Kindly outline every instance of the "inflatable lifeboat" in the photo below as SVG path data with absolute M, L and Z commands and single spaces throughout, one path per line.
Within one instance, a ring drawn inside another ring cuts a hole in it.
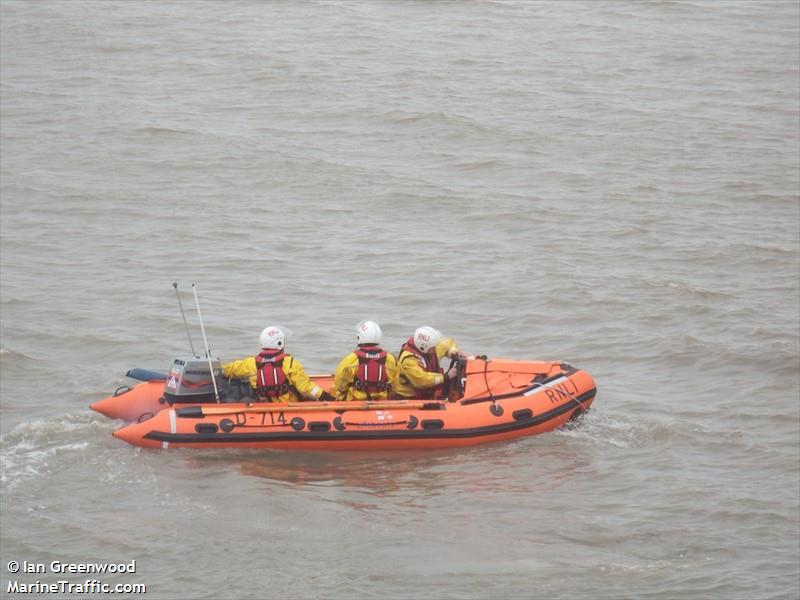
M 376 450 L 448 448 L 493 442 L 546 432 L 561 426 L 588 410 L 596 395 L 595 381 L 588 373 L 563 362 L 534 362 L 478 357 L 459 361 L 459 375 L 445 398 L 434 400 L 391 400 L 368 402 L 301 402 L 289 404 L 253 402 L 247 382 L 219 379 L 220 387 L 210 391 L 208 387 L 211 369 L 218 370 L 218 363 L 177 359 L 169 375 L 131 370 L 127 375 L 148 379 L 132 388 L 122 387 L 112 396 L 91 405 L 92 409 L 110 417 L 134 421 L 113 432 L 114 436 L 134 445 L 155 448 L 218 448 L 223 447 L 316 450 Z M 326 390 L 331 388 L 333 376 L 311 377 Z

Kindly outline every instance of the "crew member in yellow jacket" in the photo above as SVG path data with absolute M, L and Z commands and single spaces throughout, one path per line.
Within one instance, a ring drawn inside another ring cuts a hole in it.
M 337 400 L 375 401 L 388 399 L 391 390 L 396 386 L 398 371 L 395 356 L 379 347 L 383 335 L 378 324 L 372 321 L 363 321 L 356 326 L 358 348 L 342 359 L 337 367 L 334 382 L 334 390 Z
M 258 355 L 227 363 L 222 366 L 223 376 L 239 378 L 249 377 L 250 383 L 260 401 L 282 403 L 296 402 L 303 398 L 310 400 L 333 400 L 333 397 L 310 380 L 299 360 L 284 351 L 285 333 L 279 326 L 269 326 L 262 331 L 259 338 L 262 350 Z
M 394 389 L 395 397 L 432 399 L 443 389 L 445 382 L 456 377 L 457 370 L 455 365 L 448 371 L 444 373 L 439 364 L 443 357 L 456 358 L 465 358 L 465 354 L 459 350 L 455 341 L 450 338 L 444 338 L 440 332 L 430 326 L 423 326 L 418 328 L 402 347 L 398 359 L 399 376 L 397 385 Z

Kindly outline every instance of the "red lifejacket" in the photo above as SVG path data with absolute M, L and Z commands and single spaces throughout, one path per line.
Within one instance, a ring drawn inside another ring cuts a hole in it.
M 257 390 L 260 397 L 265 398 L 273 399 L 288 392 L 290 388 L 286 375 L 283 369 L 283 360 L 290 355 L 282 351 L 278 350 L 263 350 L 255 359 L 257 371 Z
M 355 388 L 366 393 L 368 397 L 373 393 L 383 392 L 388 389 L 388 376 L 386 370 L 386 360 L 387 352 L 377 346 L 360 346 L 355 352 L 359 362 L 355 377 Z
M 416 347 L 413 341 L 413 337 L 410 337 L 403 345 L 400 352 L 407 351 L 413 354 L 417 359 L 419 364 L 426 372 L 437 373 L 443 373 L 439 365 L 438 358 L 435 351 L 428 353 L 424 353 Z M 438 390 L 439 386 L 428 389 L 420 389 L 415 387 L 417 397 L 422 398 L 433 398 Z M 409 384 L 411 383 L 401 374 L 400 376 Z

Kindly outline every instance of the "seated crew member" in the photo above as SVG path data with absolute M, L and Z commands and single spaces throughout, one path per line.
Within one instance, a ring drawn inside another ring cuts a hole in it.
M 378 324 L 372 321 L 363 321 L 356 326 L 357 338 L 357 348 L 342 359 L 337 367 L 334 382 L 334 390 L 337 400 L 350 400 L 365 401 L 386 400 L 397 382 L 397 366 L 395 357 L 380 347 L 382 333 Z
M 258 401 L 282 403 L 296 402 L 303 398 L 310 400 L 333 400 L 333 397 L 310 380 L 299 360 L 284 351 L 285 332 L 279 327 L 270 325 L 262 331 L 259 338 L 262 351 L 257 355 L 238 360 L 222 365 L 223 374 L 227 377 L 249 377 L 251 387 L 255 390 Z
M 430 326 L 422 326 L 404 343 L 398 357 L 399 376 L 397 385 L 394 389 L 396 397 L 405 398 L 433 399 L 444 390 L 445 383 L 457 377 L 457 368 L 454 364 L 447 372 L 443 372 L 439 363 L 445 357 L 462 359 L 467 356 L 458 349 L 455 340 L 448 338 L 444 339 L 440 332 Z

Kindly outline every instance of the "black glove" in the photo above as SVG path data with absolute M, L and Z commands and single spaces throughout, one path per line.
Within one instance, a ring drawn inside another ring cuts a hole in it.
M 319 399 L 321 401 L 330 402 L 335 401 L 335 399 L 332 395 L 325 391 L 323 391 Z

